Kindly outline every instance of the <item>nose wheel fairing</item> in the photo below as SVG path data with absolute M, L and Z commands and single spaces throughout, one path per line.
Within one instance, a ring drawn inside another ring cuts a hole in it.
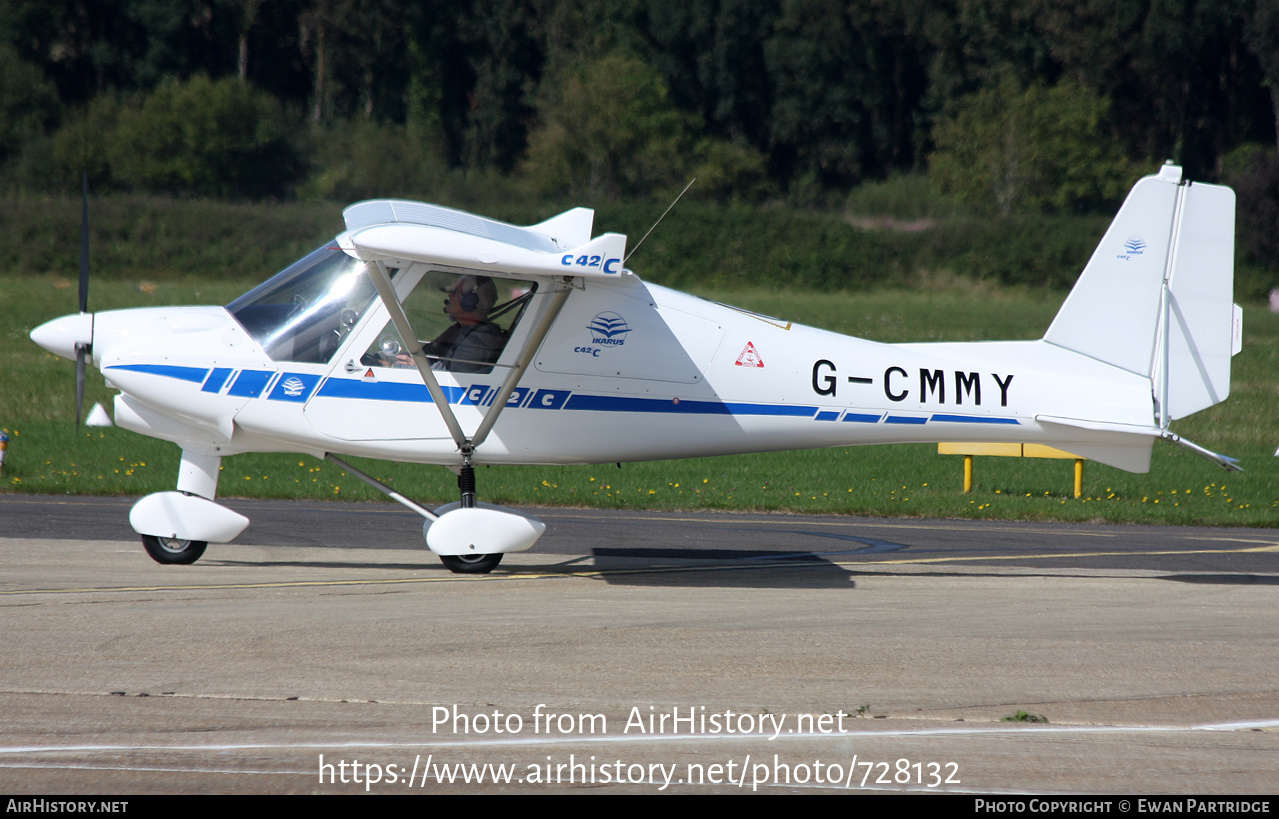
M 166 491 L 145 496 L 136 503 L 130 513 L 130 523 L 134 530 L 145 538 L 150 537 L 202 542 L 224 543 L 234 539 L 247 527 L 250 519 L 211 500 L 177 491 Z

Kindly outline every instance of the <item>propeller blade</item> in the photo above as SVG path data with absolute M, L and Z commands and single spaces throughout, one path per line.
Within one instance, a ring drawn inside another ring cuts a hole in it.
M 82 218 L 80 252 L 79 283 L 79 309 L 81 313 L 87 312 L 88 289 L 89 279 L 89 227 L 87 181 L 87 171 L 83 178 Z
M 76 429 L 80 429 L 83 410 L 86 376 L 86 349 L 84 345 L 77 344 L 76 349 Z

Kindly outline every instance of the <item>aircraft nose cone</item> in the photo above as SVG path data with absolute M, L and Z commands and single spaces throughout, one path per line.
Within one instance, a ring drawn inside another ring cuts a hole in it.
M 34 329 L 30 334 L 30 338 L 41 347 L 62 357 L 74 360 L 76 356 L 76 344 L 92 344 L 93 330 L 93 313 L 83 313 L 64 316 L 45 323 Z

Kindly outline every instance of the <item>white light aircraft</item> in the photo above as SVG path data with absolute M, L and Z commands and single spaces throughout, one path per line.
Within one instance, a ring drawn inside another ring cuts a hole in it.
M 524 228 L 433 205 L 387 199 L 358 203 L 344 210 L 347 231 L 227 306 L 85 311 L 87 251 L 82 241 L 81 312 L 50 321 L 30 334 L 41 347 L 84 364 L 86 354 L 118 393 L 114 409 L 118 426 L 180 445 L 181 463 L 176 490 L 146 495 L 131 510 L 130 520 L 152 558 L 162 563 L 192 563 L 211 542 L 230 542 L 249 520 L 215 501 L 221 458 L 250 451 L 294 452 L 329 458 L 423 516 L 426 545 L 454 572 L 490 572 L 507 552 L 529 549 L 546 527 L 521 512 L 477 502 L 474 466 L 485 464 L 588 464 L 881 443 L 962 441 L 1043 443 L 1132 472 L 1147 472 L 1154 439 L 1167 438 L 1232 469 L 1234 460 L 1193 445 L 1169 430 L 1170 422 L 1223 401 L 1229 393 L 1231 357 L 1240 349 L 1242 312 L 1232 303 L 1234 195 L 1228 188 L 1183 181 L 1180 167 L 1167 165 L 1136 184 L 1042 340 L 1015 342 L 885 344 L 838 335 L 697 298 L 644 282 L 625 267 L 627 237 L 609 232 L 592 239 L 593 211 L 581 207 Z M 447 466 L 458 474 L 461 501 L 429 511 L 339 460 L 341 454 Z

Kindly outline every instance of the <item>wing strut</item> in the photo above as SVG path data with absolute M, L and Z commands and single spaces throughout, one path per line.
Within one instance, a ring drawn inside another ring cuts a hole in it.
M 498 393 L 472 436 L 467 438 L 431 368 L 431 363 L 419 344 L 409 344 L 411 354 L 418 371 L 451 435 L 464 457 L 463 469 L 469 466 L 471 453 L 487 438 L 510 397 L 553 325 L 572 290 L 572 276 L 565 276 L 561 287 L 553 293 L 550 304 L 518 354 L 516 362 L 506 376 Z M 382 262 L 366 262 L 366 269 L 372 279 L 398 333 L 405 340 L 417 338 Z
M 417 338 L 410 324 L 382 262 L 366 262 L 365 268 L 376 287 L 396 329 L 408 347 L 417 369 L 453 439 L 460 449 L 467 450 L 471 445 L 450 407 L 448 400 L 433 373 L 430 362 L 419 344 L 409 341 Z
M 565 281 L 559 290 L 554 293 L 551 303 L 538 324 L 521 350 L 514 366 L 507 375 L 489 410 L 482 419 L 470 443 L 472 448 L 478 447 L 487 437 L 510 396 L 535 355 L 559 314 L 572 289 L 570 285 L 572 277 L 565 277 Z

